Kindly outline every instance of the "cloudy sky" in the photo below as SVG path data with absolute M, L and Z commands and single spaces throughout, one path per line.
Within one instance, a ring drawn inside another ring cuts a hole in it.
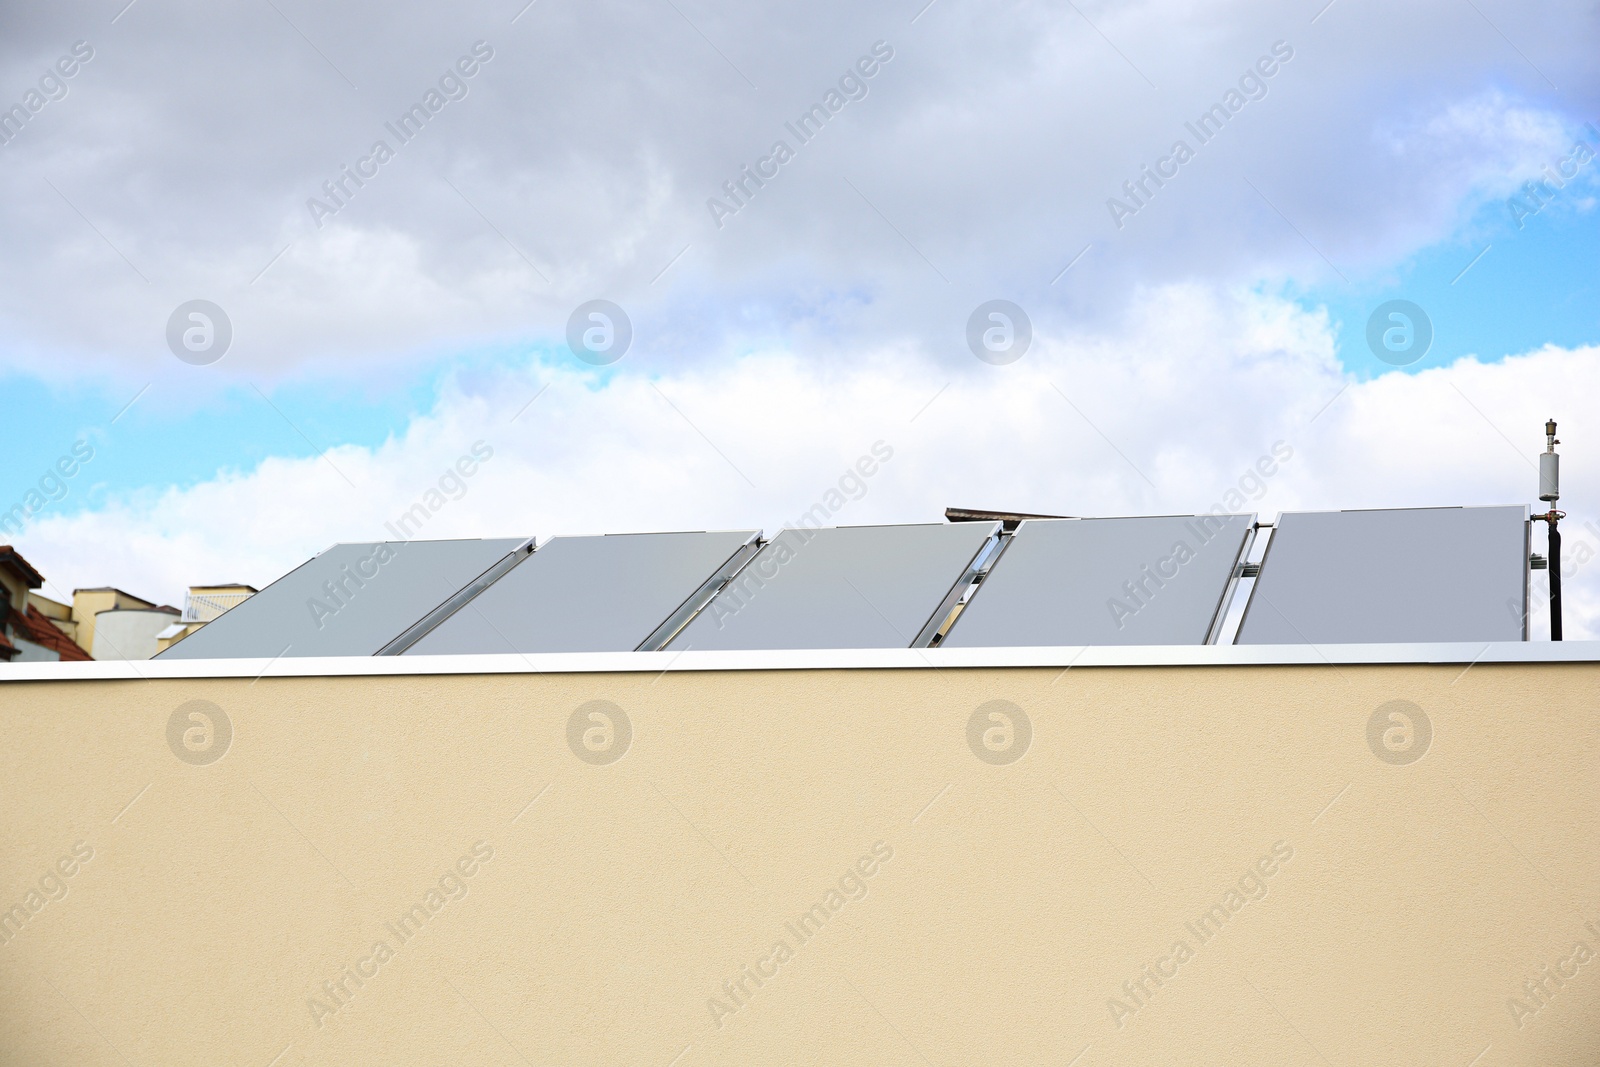
M 237 580 L 262 585 L 333 542 L 376 539 L 475 446 L 493 453 L 428 520 L 425 537 L 779 526 L 819 501 L 879 441 L 893 454 L 836 522 L 936 521 L 949 504 L 1093 516 L 1208 509 L 1244 481 L 1253 511 L 1534 502 L 1544 419 L 1562 421 L 1570 578 L 1568 636 L 1600 636 L 1600 349 L 1600 83 L 1596 5 L 1485 0 L 1056 3 L 730 4 L 717 0 L 519 1 L 326 5 L 303 0 L 99 0 L 9 7 L 0 36 L 0 360 L 4 394 L 2 510 L 35 505 L 13 543 L 50 578 L 52 596 L 103 583 L 176 604 L 189 584 Z M 1293 455 L 1264 485 L 1247 472 L 1280 441 Z M 76 446 L 94 456 L 59 483 L 47 472 Z M 1026 317 L 987 318 L 997 299 Z M 622 311 L 589 319 L 596 299 Z

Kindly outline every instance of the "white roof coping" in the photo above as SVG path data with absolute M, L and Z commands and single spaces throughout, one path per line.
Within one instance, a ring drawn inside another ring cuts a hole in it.
M 46 663 L 0 663 L 0 683 L 11 682 L 225 678 L 507 674 L 653 673 L 710 671 L 873 669 L 1181 667 L 1396 665 L 1450 665 L 1600 662 L 1600 641 L 1540 642 L 1310 645 L 1200 645 L 763 651 L 709 651 L 280 658 L 272 659 L 172 659 Z

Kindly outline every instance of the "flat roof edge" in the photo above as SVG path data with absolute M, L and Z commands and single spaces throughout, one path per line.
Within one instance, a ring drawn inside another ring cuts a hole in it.
M 321 677 L 486 674 L 677 673 L 703 671 L 878 669 L 1181 667 L 1397 665 L 1454 665 L 1600 662 L 1600 641 L 1482 643 L 1207 646 L 1120 646 L 834 650 L 629 652 L 249 659 L 203 659 L 0 664 L 0 683 L 10 682 L 238 678 Z

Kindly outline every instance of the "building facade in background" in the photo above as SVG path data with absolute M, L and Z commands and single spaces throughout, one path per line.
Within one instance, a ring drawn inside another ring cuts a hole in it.
M 113 587 L 75 588 L 70 606 L 36 592 L 46 580 L 14 547 L 0 545 L 0 591 L 5 599 L 0 617 L 0 662 L 54 662 L 84 660 L 148 660 L 256 592 L 255 588 L 238 583 L 191 587 L 183 613 L 170 605 L 160 605 Z

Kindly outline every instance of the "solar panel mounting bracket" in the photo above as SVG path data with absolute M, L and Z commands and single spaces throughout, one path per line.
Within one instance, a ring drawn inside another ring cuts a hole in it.
M 397 656 L 402 654 L 532 554 L 535 549 L 535 539 L 531 537 L 513 550 L 377 651 L 374 656 Z
M 757 531 L 671 615 L 637 646 L 636 651 L 658 651 L 665 648 L 696 616 L 710 604 L 726 585 L 733 581 L 765 544 L 761 531 Z
M 953 627 L 960 613 L 1004 552 L 1014 534 L 1001 519 L 970 518 L 955 521 L 996 521 L 996 526 L 990 537 L 974 556 L 968 567 L 912 642 L 910 648 L 933 648 Z M 947 509 L 947 518 L 952 511 L 958 509 Z

